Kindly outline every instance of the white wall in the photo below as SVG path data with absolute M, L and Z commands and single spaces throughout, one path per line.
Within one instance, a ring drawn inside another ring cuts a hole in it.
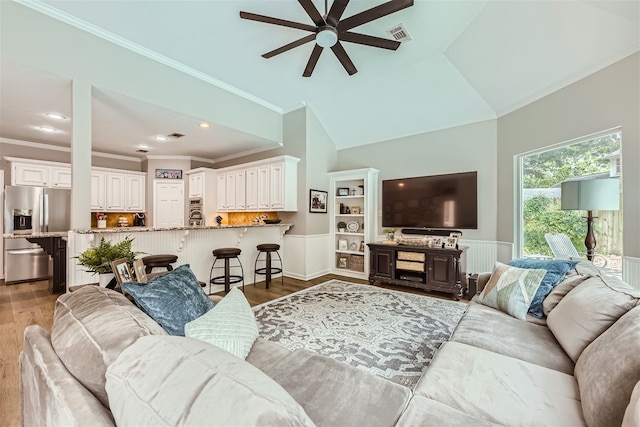
M 640 258 L 640 171 L 640 76 L 640 53 L 637 53 L 579 81 L 498 119 L 497 182 L 497 220 L 500 225 L 497 231 L 497 240 L 507 242 L 514 242 L 514 156 L 620 126 L 622 130 L 622 146 L 624 233 L 624 244 L 623 253 L 625 257 Z
M 483 122 L 387 141 L 365 146 L 338 151 L 338 159 L 337 170 L 347 170 L 365 167 L 372 167 L 380 170 L 380 181 L 388 179 L 471 171 L 478 171 L 478 230 L 463 230 L 463 239 L 496 241 L 496 156 L 497 129 L 495 119 Z M 382 201 L 381 186 L 378 200 Z M 379 218 L 381 214 L 379 205 Z

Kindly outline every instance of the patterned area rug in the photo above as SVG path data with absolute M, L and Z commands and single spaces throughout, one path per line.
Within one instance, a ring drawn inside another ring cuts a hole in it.
M 332 280 L 261 305 L 254 308 L 261 336 L 291 350 L 303 348 L 325 355 L 411 388 L 415 385 L 440 345 L 448 339 L 466 309 L 466 303 L 444 300 L 371 286 L 336 280 Z

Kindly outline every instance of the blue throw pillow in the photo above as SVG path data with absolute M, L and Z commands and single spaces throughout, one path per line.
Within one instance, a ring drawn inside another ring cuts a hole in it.
M 128 282 L 121 284 L 122 288 L 133 297 L 137 305 L 171 335 L 185 336 L 184 324 L 196 319 L 209 311 L 214 305 L 202 289 L 187 263 L 164 275 L 155 277 L 146 283 Z
M 553 288 L 559 284 L 564 279 L 565 275 L 577 265 L 580 261 L 562 260 L 546 260 L 522 258 L 511 261 L 507 264 L 518 268 L 535 269 L 543 269 L 547 270 L 529 308 L 528 313 L 538 318 L 543 318 L 543 301 Z

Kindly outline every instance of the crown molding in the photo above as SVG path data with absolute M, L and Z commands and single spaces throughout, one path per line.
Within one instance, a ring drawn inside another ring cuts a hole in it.
M 18 145 L 22 147 L 27 147 L 71 153 L 71 147 L 53 145 L 49 144 L 28 141 L 18 140 L 0 137 L 0 144 L 5 144 Z M 126 161 L 139 162 L 143 161 L 139 158 L 121 155 L 92 151 L 90 155 L 97 157 L 109 158 Z

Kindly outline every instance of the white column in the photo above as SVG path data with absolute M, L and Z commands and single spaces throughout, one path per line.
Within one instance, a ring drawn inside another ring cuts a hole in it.
M 91 136 L 92 126 L 91 103 L 91 85 L 88 80 L 74 79 L 72 83 L 72 127 L 71 150 L 72 186 L 71 201 L 71 229 L 78 229 L 90 228 L 91 218 L 90 213 L 91 207 L 90 203 L 91 179 L 91 149 L 92 143 Z

